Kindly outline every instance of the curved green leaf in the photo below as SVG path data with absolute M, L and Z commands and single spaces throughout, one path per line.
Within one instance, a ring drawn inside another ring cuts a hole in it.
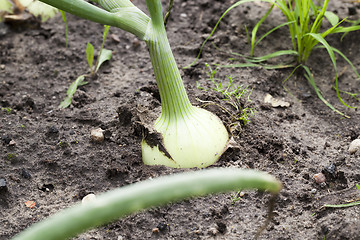
M 112 51 L 107 49 L 102 49 L 101 53 L 99 57 L 98 62 L 96 67 L 95 72 L 97 72 L 101 65 L 106 61 L 110 60 L 112 56 Z
M 55 240 L 66 239 L 82 232 L 89 228 L 98 226 L 139 211 L 145 209 L 192 197 L 241 189 L 253 189 L 266 190 L 277 194 L 281 188 L 281 183 L 269 174 L 249 169 L 223 169 L 212 169 L 176 174 L 145 181 L 133 184 L 110 191 L 100 196 L 95 200 L 86 204 L 79 204 L 63 211 L 41 222 L 34 225 L 14 238 L 12 240 Z
M 330 11 L 325 11 L 325 15 L 324 13 L 325 16 L 332 26 L 333 26 L 337 25 L 339 21 L 339 17 L 334 13 Z

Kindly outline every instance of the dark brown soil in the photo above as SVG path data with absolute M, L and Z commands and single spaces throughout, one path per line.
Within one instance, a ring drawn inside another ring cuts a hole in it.
M 74 204 L 90 193 L 100 194 L 105 191 L 150 178 L 188 170 L 179 170 L 158 166 L 146 166 L 142 165 L 140 144 L 141 138 L 140 113 L 160 108 L 160 104 L 151 65 L 145 44 L 119 29 L 111 28 L 105 47 L 113 51 L 113 58 L 101 68 L 96 78 L 88 79 L 89 83 L 78 90 L 69 109 L 59 110 L 58 105 L 65 98 L 67 87 L 79 75 L 88 73 L 85 52 L 87 41 L 100 48 L 103 26 L 69 15 L 69 47 L 65 48 L 64 25 L 60 15 L 38 27 L 26 24 L 15 26 L 0 23 L 0 137 L 0 179 L 6 179 L 6 187 L 0 188 L 0 239 L 8 239 L 32 224 Z M 271 173 L 283 182 L 284 188 L 277 200 L 274 217 L 260 239 L 360 239 L 360 206 L 338 209 L 322 209 L 322 204 L 339 204 L 359 198 L 360 194 L 354 186 L 360 182 L 359 153 L 352 155 L 348 153 L 349 143 L 360 135 L 359 110 L 346 108 L 339 102 L 333 89 L 334 74 L 326 50 L 315 50 L 309 62 L 317 82 L 326 99 L 352 118 L 346 120 L 325 106 L 300 74 L 287 81 L 286 92 L 281 83 L 292 70 L 266 70 L 259 68 L 220 69 L 217 77 L 233 76 L 237 83 L 253 89 L 251 97 L 255 115 L 247 125 L 242 124 L 232 133 L 239 147 L 229 149 L 213 167 L 253 168 Z M 265 222 L 269 194 L 247 190 L 241 200 L 233 201 L 236 192 L 189 200 L 142 212 L 83 234 L 78 239 L 253 239 L 259 227 Z M 215 35 L 207 45 L 198 64 L 189 70 L 182 70 L 183 79 L 192 103 L 201 106 L 199 99 L 225 106 L 220 95 L 213 91 L 203 91 L 196 88 L 197 81 L 208 89 L 211 85 L 206 75 L 204 62 L 226 64 L 230 56 L 215 49 L 212 42 L 225 51 L 247 54 L 249 50 L 244 28 L 245 23 L 250 30 L 267 10 L 266 4 L 252 3 L 237 8 L 226 17 Z M 189 1 L 176 1 L 167 29 L 170 42 L 179 66 L 185 66 L 193 61 L 202 42 L 209 33 L 222 12 L 234 1 Z M 326 38 L 331 44 L 344 52 L 360 72 L 360 32 L 349 33 L 340 43 L 340 36 Z M 278 50 L 290 48 L 288 29 L 282 28 L 261 43 L 254 52 L 258 56 Z M 359 81 L 345 62 L 338 57 L 338 69 L 343 72 L 339 80 L 341 90 L 360 93 Z M 359 19 L 360 5 L 336 0 L 330 8 L 342 17 L 348 16 L 348 7 L 358 12 L 350 18 Z M 263 102 L 266 93 L 289 102 L 292 106 L 285 108 L 274 108 Z M 260 28 L 260 34 L 282 22 L 281 14 L 276 10 Z M 90 142 L 90 130 L 100 127 L 105 130 L 105 142 L 98 144 Z M 222 118 L 226 124 L 230 124 L 228 115 L 217 106 L 206 107 Z M 326 186 L 314 183 L 313 176 L 325 170 L 327 177 Z M 359 102 L 344 95 L 344 99 L 353 106 L 359 106 Z M 29 200 L 37 203 L 35 208 L 27 208 L 24 203 Z M 337 166 L 333 174 L 326 172 L 329 167 Z M 144 9 L 143 1 L 133 1 Z M 160 228 L 160 233 L 153 233 L 152 228 Z M 16 145 L 8 144 L 11 139 Z

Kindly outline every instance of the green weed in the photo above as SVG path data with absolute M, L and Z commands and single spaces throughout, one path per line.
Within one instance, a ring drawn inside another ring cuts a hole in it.
M 10 114 L 12 112 L 12 108 L 8 107 L 4 108 L 3 106 L 1 109 L 1 111 L 7 112 L 5 113 Z
M 197 82 L 197 88 L 202 90 L 207 91 L 211 90 L 219 93 L 223 96 L 222 100 L 233 108 L 231 109 L 224 107 L 222 108 L 230 114 L 234 122 L 240 122 L 246 124 L 250 122 L 251 118 L 254 114 L 254 109 L 250 105 L 251 102 L 250 97 L 252 90 L 246 86 L 236 84 L 235 79 L 231 76 L 226 76 L 226 80 L 219 79 L 215 76 L 218 71 L 218 68 L 213 69 L 210 65 L 206 63 L 205 66 L 207 68 L 206 72 L 209 78 L 213 85 L 213 87 L 209 89 L 206 89 Z
M 329 45 L 325 38 L 328 35 L 336 33 L 346 33 L 360 29 L 358 20 L 352 26 L 346 27 L 339 26 L 347 19 L 339 20 L 337 15 L 326 10 L 330 0 L 325 0 L 321 6 L 316 6 L 312 0 L 259 0 L 270 3 L 271 7 L 255 26 L 250 35 L 249 30 L 245 28 L 249 40 L 251 45 L 249 56 L 232 52 L 236 57 L 229 60 L 239 60 L 239 58 L 246 62 L 220 66 L 223 67 L 263 67 L 268 69 L 287 68 L 291 67 L 295 70 L 284 80 L 283 84 L 294 74 L 296 70 L 303 69 L 303 74 L 315 91 L 320 100 L 324 102 L 331 109 L 344 117 L 348 117 L 343 113 L 334 108 L 329 102 L 325 100 L 316 84 L 312 73 L 306 64 L 314 48 L 325 48 L 327 51 L 335 71 L 335 88 L 338 99 L 344 105 L 349 108 L 355 108 L 346 104 L 340 95 L 338 83 L 338 74 L 335 53 L 339 55 L 350 65 L 357 76 L 360 80 L 360 76 L 353 64 L 346 56 L 337 49 Z M 288 26 L 291 38 L 292 50 L 281 50 L 264 56 L 254 57 L 254 50 L 257 45 L 270 34 L 283 26 Z M 266 33 L 257 40 L 256 39 L 257 32 L 260 26 L 270 14 L 274 7 L 279 8 L 288 21 L 277 26 Z M 206 43 L 214 33 L 221 21 L 228 12 L 244 3 L 256 1 L 254 0 L 241 0 L 232 5 L 223 13 L 210 34 L 206 39 L 201 46 L 199 54 L 193 63 L 186 67 L 190 67 L 196 63 Z M 281 63 L 273 65 L 267 64 L 267 60 L 285 55 L 290 56 L 294 59 L 288 63 Z M 332 26 L 324 31 L 321 32 L 322 23 L 325 17 Z
M 98 71 L 101 65 L 106 61 L 111 59 L 112 55 L 112 51 L 104 48 L 105 41 L 109 30 L 110 26 L 106 25 L 104 27 L 103 39 L 98 58 L 97 59 L 95 65 L 93 64 L 94 60 L 94 53 L 95 51 L 93 45 L 89 42 L 87 43 L 86 52 L 86 57 L 90 70 L 90 75 L 87 74 L 81 75 L 70 85 L 67 91 L 67 97 L 60 103 L 59 108 L 66 108 L 71 105 L 72 98 L 76 91 L 78 87 L 82 86 L 88 83 L 89 82 L 85 81 L 85 77 L 93 77 Z

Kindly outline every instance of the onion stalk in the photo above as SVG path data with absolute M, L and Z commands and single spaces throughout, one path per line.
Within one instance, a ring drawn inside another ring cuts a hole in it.
M 160 117 L 155 121 L 154 126 L 146 130 L 141 144 L 144 164 L 153 165 L 163 165 L 176 168 L 202 168 L 210 165 L 217 161 L 226 148 L 228 140 L 228 132 L 219 118 L 215 115 L 203 109 L 192 106 L 187 96 L 181 76 L 170 47 L 163 20 L 161 0 L 146 0 L 146 4 L 150 14 L 150 18 L 128 0 L 101 0 L 93 1 L 102 6 L 105 10 L 101 9 L 81 0 L 40 0 L 61 9 L 90 20 L 104 24 L 118 27 L 135 35 L 140 39 L 145 41 L 148 47 L 152 64 L 161 98 L 162 109 Z

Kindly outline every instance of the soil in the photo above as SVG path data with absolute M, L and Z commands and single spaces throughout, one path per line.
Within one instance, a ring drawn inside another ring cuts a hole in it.
M 76 77 L 89 72 L 85 55 L 86 43 L 91 42 L 97 50 L 101 46 L 103 26 L 69 15 L 69 48 L 65 47 L 64 25 L 60 15 L 40 25 L 29 22 L 13 25 L 0 23 L 0 137 L 0 179 L 6 180 L 6 186 L 0 186 L 0 239 L 9 239 L 32 224 L 76 203 L 89 193 L 97 194 L 146 179 L 195 169 L 180 170 L 159 166 L 144 166 L 141 159 L 141 114 L 158 110 L 160 103 L 152 68 L 145 44 L 122 30 L 111 28 L 105 47 L 113 51 L 113 58 L 101 67 L 96 77 L 87 79 L 89 83 L 79 88 L 69 109 L 59 109 L 58 105 L 65 98 L 67 88 Z M 290 74 L 291 69 L 269 70 L 261 68 L 220 68 L 216 76 L 222 80 L 231 75 L 237 85 L 247 86 L 252 90 L 250 107 L 256 112 L 249 123 L 234 122 L 223 108 L 232 109 L 215 90 L 204 91 L 196 87 L 197 83 L 208 89 L 212 87 L 207 75 L 205 63 L 228 64 L 229 51 L 246 54 L 250 51 L 243 25 L 252 29 L 268 8 L 266 4 L 250 3 L 232 10 L 220 25 L 215 35 L 206 46 L 199 62 L 192 68 L 181 71 L 186 88 L 193 105 L 202 106 L 205 100 L 215 103 L 204 107 L 218 115 L 226 125 L 235 124 L 232 132 L 237 147 L 229 148 L 217 163 L 210 167 L 253 168 L 271 173 L 283 183 L 284 187 L 277 200 L 273 219 L 262 234 L 260 239 L 360 239 L 360 206 L 336 209 L 320 208 L 325 204 L 341 204 L 347 201 L 359 199 L 360 194 L 354 185 L 360 182 L 359 160 L 360 153 L 349 154 L 349 143 L 360 136 L 360 111 L 347 108 L 340 103 L 333 88 L 335 75 L 325 49 L 316 49 L 308 62 L 318 85 L 327 100 L 351 118 L 344 118 L 324 105 L 300 73 L 287 81 L 284 88 L 281 82 Z M 256 191 L 245 191 L 239 201 L 234 201 L 236 192 L 188 200 L 144 211 L 83 234 L 75 239 L 253 239 L 258 229 L 266 220 L 269 194 Z M 186 66 L 194 60 L 202 42 L 208 35 L 221 14 L 233 1 L 176 1 L 167 28 L 169 40 L 179 67 Z M 348 34 L 341 42 L 338 35 L 327 38 L 330 44 L 343 52 L 360 72 L 360 31 Z M 287 28 L 281 28 L 256 46 L 255 56 L 259 56 L 279 50 L 292 48 Z M 349 66 L 341 58 L 337 58 L 340 75 L 339 82 L 341 90 L 360 93 L 359 82 Z M 328 8 L 342 17 L 359 18 L 360 4 L 334 0 Z M 258 30 L 260 35 L 285 20 L 276 9 Z M 289 107 L 273 107 L 263 102 L 266 93 L 290 103 Z M 90 140 L 90 131 L 96 128 L 105 129 L 105 142 L 95 143 Z M 312 176 L 322 172 L 326 175 L 326 182 L 318 185 Z M 359 106 L 359 101 L 342 94 L 343 99 L 352 106 Z M 25 206 L 25 201 L 34 201 L 37 206 L 30 208 Z M 135 4 L 146 10 L 144 1 L 134 0 Z M 152 230 L 157 227 L 159 232 Z

